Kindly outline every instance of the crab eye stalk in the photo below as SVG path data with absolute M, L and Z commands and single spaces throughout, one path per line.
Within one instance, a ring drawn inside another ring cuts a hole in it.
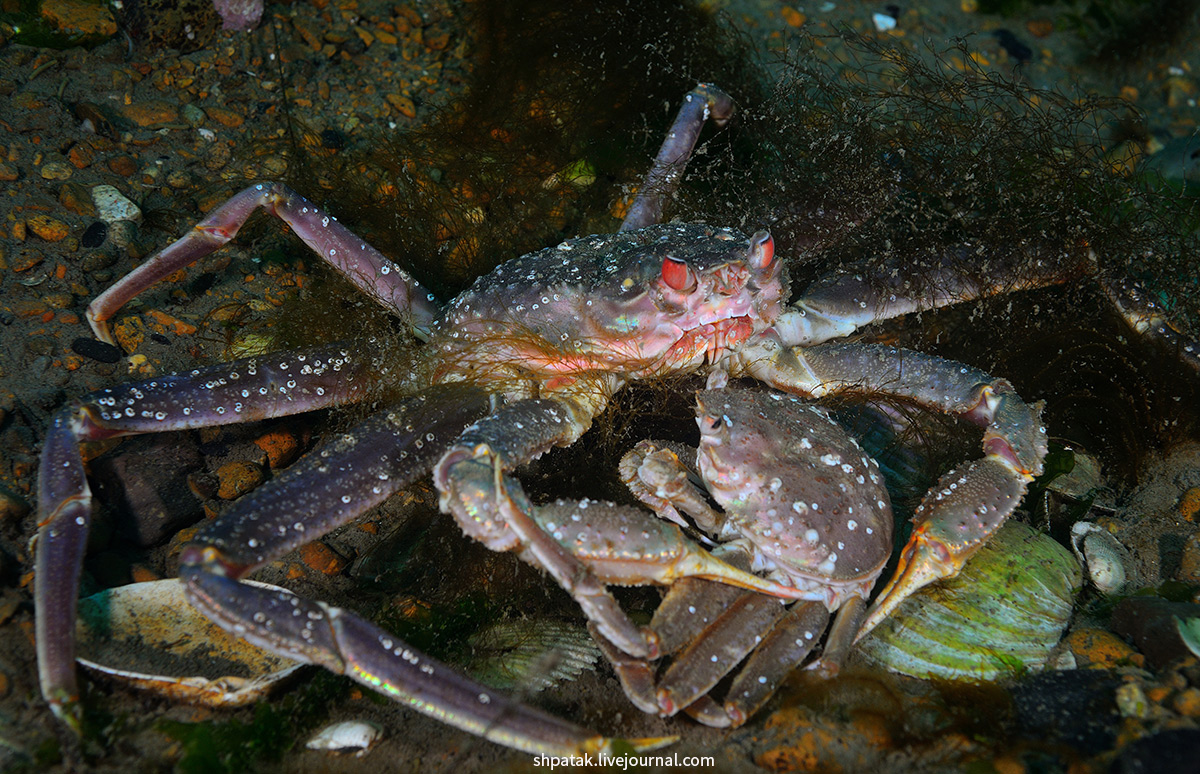
M 685 292 L 690 292 L 696 288 L 697 283 L 692 271 L 686 263 L 667 256 L 663 261 L 661 272 L 664 283 L 676 291 Z
M 762 271 L 771 266 L 774 258 L 774 240 L 770 233 L 763 231 L 758 231 L 750 238 L 750 263 L 757 270 Z

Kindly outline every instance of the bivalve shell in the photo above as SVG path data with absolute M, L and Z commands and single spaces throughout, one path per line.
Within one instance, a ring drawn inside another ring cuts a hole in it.
M 208 706 L 237 707 L 252 702 L 304 664 L 268 652 L 231 635 L 200 614 L 184 598 L 182 581 L 171 579 L 117 587 L 80 600 L 77 624 L 77 661 L 91 671 L 127 685 L 181 701 Z M 274 586 L 250 581 L 253 585 L 283 591 Z
M 1074 600 L 1082 585 L 1082 571 L 1075 557 L 1053 539 L 1022 524 L 1010 521 L 969 561 L 958 576 L 928 586 L 902 603 L 895 613 L 859 644 L 858 651 L 866 661 L 915 677 L 989 681 L 1024 670 L 1042 671 L 1070 619 Z
M 343 721 L 324 727 L 305 744 L 308 749 L 328 751 L 334 753 L 352 753 L 357 757 L 363 757 L 382 736 L 382 729 L 376 724 L 364 721 Z
M 1085 566 L 1089 580 L 1098 591 L 1106 595 L 1118 594 L 1135 579 L 1131 577 L 1133 566 L 1133 562 L 1129 552 L 1111 533 L 1099 525 L 1089 522 L 1077 522 L 1072 526 L 1071 537 L 1072 546 L 1077 557 Z

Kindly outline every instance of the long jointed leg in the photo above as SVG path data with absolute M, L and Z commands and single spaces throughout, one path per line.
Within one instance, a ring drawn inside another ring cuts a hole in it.
M 958 415 L 984 427 L 984 457 L 953 469 L 928 493 L 914 515 L 915 529 L 901 556 L 896 573 L 866 615 L 860 637 L 877 625 L 905 598 L 925 585 L 957 574 L 968 559 L 980 548 L 1016 508 L 1030 481 L 1040 473 L 1047 448 L 1044 428 L 1040 424 L 1041 404 L 1025 404 L 1008 383 L 978 370 L 935 357 L 882 345 L 830 344 L 807 348 L 788 348 L 769 341 L 743 354 L 740 367 L 777 388 L 815 397 L 846 391 L 864 391 L 894 395 L 946 413 Z
M 483 415 L 489 404 L 485 394 L 467 385 L 449 385 L 432 389 L 374 417 L 303 459 L 273 483 L 247 496 L 204 531 L 181 553 L 181 573 L 190 602 L 219 625 L 270 651 L 321 666 L 355 680 L 434 718 L 492 741 L 529 752 L 568 755 L 604 749 L 610 742 L 579 727 L 518 703 L 455 673 L 451 668 L 416 651 L 391 634 L 351 612 L 287 593 L 261 589 L 237 582 L 238 577 L 368 510 L 424 473 L 467 424 Z M 649 749 L 674 740 L 649 739 L 630 742 L 639 749 Z
M 39 517 L 35 585 L 37 645 L 41 688 L 52 709 L 70 723 L 76 722 L 74 702 L 77 695 L 74 660 L 76 594 L 91 515 L 91 497 L 79 444 L 118 436 L 238 423 L 294 414 L 352 402 L 359 398 L 381 366 L 370 357 L 352 356 L 339 345 L 328 345 L 303 351 L 252 358 L 97 391 L 62 409 L 54 418 L 41 455 L 39 489 Z
M 801 344 L 811 346 L 831 339 L 844 337 L 871 323 L 1019 290 L 1027 290 L 1061 284 L 1088 273 L 1091 265 L 1062 254 L 1053 254 L 1031 261 L 1016 251 L 1010 255 L 972 245 L 960 245 L 946 251 L 937 266 L 925 270 L 919 281 L 912 281 L 908 270 L 898 270 L 885 264 L 879 268 L 857 272 L 844 272 L 819 279 L 807 288 L 801 298 L 781 315 L 775 326 L 781 340 L 790 345 Z
M 723 126 L 734 112 L 731 97 L 712 85 L 700 84 L 685 96 L 682 106 L 661 147 L 650 171 L 645 178 L 634 202 L 620 227 L 620 231 L 629 231 L 661 222 L 664 202 L 676 189 L 705 122 L 710 117 L 717 126 Z
M 496 551 L 516 550 L 525 560 L 545 569 L 580 605 L 588 619 L 596 623 L 605 636 L 629 654 L 651 658 L 656 648 L 654 640 L 632 623 L 600 581 L 586 565 L 539 526 L 530 515 L 533 509 L 518 481 L 505 474 L 545 452 L 554 445 L 570 443 L 584 433 L 596 407 L 582 407 L 570 400 L 526 399 L 510 405 L 467 430 L 457 444 L 449 450 L 435 468 L 434 481 L 441 494 L 441 509 L 455 517 L 463 531 Z
M 109 343 L 114 343 L 107 322 L 125 303 L 164 277 L 215 251 L 231 240 L 254 211 L 261 207 L 282 220 L 319 256 L 344 275 L 365 293 L 393 312 L 410 315 L 417 331 L 426 331 L 437 311 L 432 296 L 404 271 L 325 212 L 284 185 L 277 183 L 257 183 L 243 190 L 210 213 L 187 234 L 154 255 L 99 296 L 88 306 L 87 317 L 97 337 Z

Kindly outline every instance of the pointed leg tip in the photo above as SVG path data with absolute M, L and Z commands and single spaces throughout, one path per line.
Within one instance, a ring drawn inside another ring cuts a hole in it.
M 678 736 L 666 736 L 662 737 L 653 737 L 637 738 L 624 740 L 626 743 L 633 747 L 636 752 L 646 752 L 661 749 L 676 743 L 681 738 Z

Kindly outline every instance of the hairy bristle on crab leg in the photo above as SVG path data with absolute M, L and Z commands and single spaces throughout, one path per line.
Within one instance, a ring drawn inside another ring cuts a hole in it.
M 394 313 L 411 315 L 413 330 L 427 337 L 429 326 L 438 310 L 433 298 L 415 279 L 324 211 L 281 183 L 256 183 L 243 190 L 211 212 L 185 235 L 151 257 L 95 299 L 89 306 L 86 315 L 97 338 L 112 344 L 113 340 L 107 321 L 129 300 L 161 279 L 211 253 L 233 239 L 252 213 L 260 207 L 282 220 L 322 259 L 339 271 L 364 293 Z

